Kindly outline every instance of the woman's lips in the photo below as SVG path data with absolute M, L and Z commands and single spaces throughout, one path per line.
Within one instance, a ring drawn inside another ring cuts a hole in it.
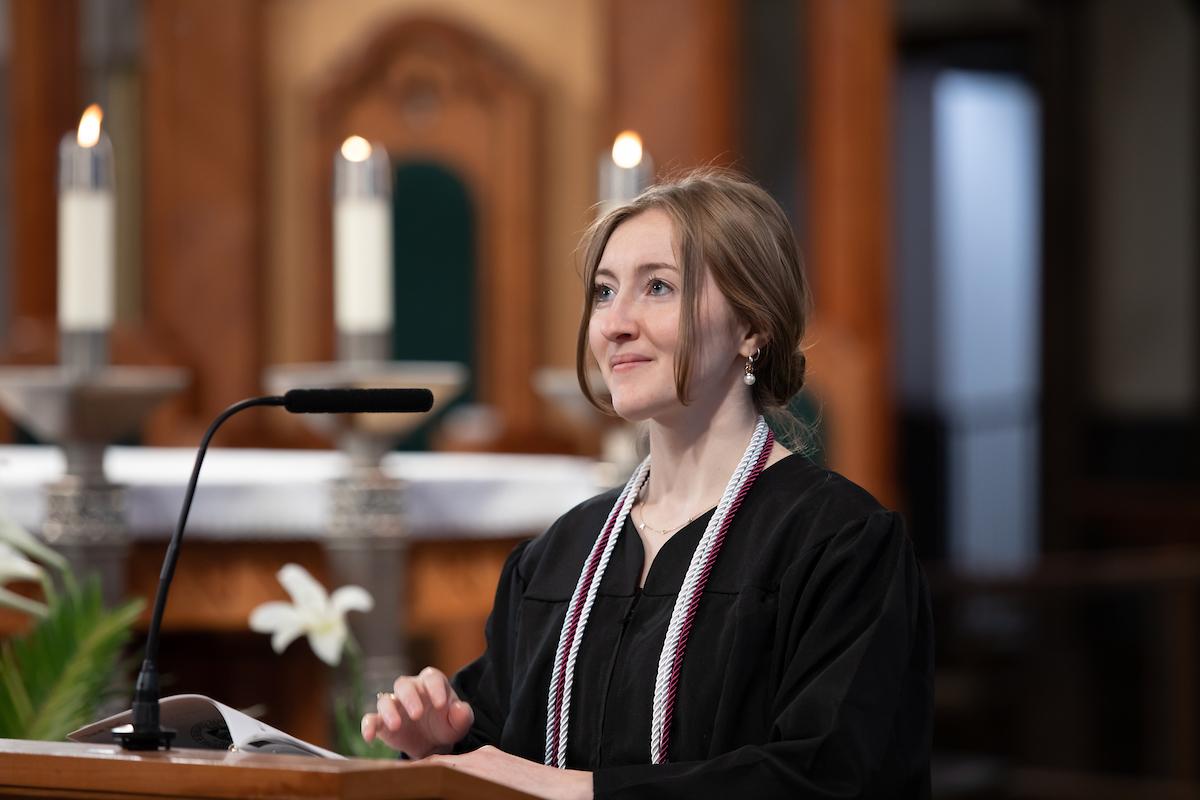
M 637 367 L 650 363 L 650 359 L 641 358 L 626 360 L 611 364 L 611 370 L 615 373 L 629 371 Z

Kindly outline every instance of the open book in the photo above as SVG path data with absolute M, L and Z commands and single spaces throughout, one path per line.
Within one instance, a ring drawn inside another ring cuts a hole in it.
M 163 727 L 176 730 L 173 747 L 290 754 L 339 759 L 345 757 L 303 741 L 267 725 L 241 712 L 205 696 L 193 694 L 182 694 L 162 698 L 160 702 L 160 720 Z M 132 723 L 132 711 L 126 711 L 90 724 L 68 734 L 69 739 L 76 742 L 109 744 L 113 743 L 112 728 Z

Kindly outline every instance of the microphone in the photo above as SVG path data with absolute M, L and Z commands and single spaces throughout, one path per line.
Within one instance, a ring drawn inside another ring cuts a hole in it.
M 433 393 L 427 389 L 397 388 L 366 388 L 362 389 L 295 389 L 287 392 L 283 397 L 285 410 L 294 413 L 413 413 L 428 412 L 433 406 Z
M 266 396 L 247 399 L 229 406 L 214 419 L 202 438 L 186 491 L 179 518 L 164 558 L 152 616 L 147 635 L 146 652 L 136 684 L 132 703 L 133 723 L 112 729 L 113 736 L 125 750 L 147 751 L 170 748 L 175 731 L 161 727 L 159 707 L 160 689 L 156 663 L 162 618 L 180 550 L 180 546 L 202 463 L 210 442 L 217 429 L 230 417 L 245 409 L 260 406 L 282 406 L 291 413 L 416 413 L 430 411 L 434 397 L 429 389 L 370 389 L 294 389 L 281 396 Z

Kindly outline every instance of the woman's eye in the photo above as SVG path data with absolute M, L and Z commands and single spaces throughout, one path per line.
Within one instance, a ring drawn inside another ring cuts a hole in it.
M 668 294 L 671 290 L 671 286 L 663 281 L 658 279 L 651 279 L 648 285 L 648 290 L 651 295 L 660 296 Z
M 610 286 L 602 284 L 598 284 L 593 287 L 592 293 L 594 302 L 600 302 L 610 299 L 613 295 L 613 291 Z

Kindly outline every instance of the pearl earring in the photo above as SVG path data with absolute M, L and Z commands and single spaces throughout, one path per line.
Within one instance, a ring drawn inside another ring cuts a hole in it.
M 755 354 L 748 356 L 744 367 L 745 371 L 743 378 L 743 382 L 748 386 L 753 386 L 756 381 L 756 377 L 754 373 L 755 369 L 754 365 L 761 354 L 761 348 L 756 348 Z

